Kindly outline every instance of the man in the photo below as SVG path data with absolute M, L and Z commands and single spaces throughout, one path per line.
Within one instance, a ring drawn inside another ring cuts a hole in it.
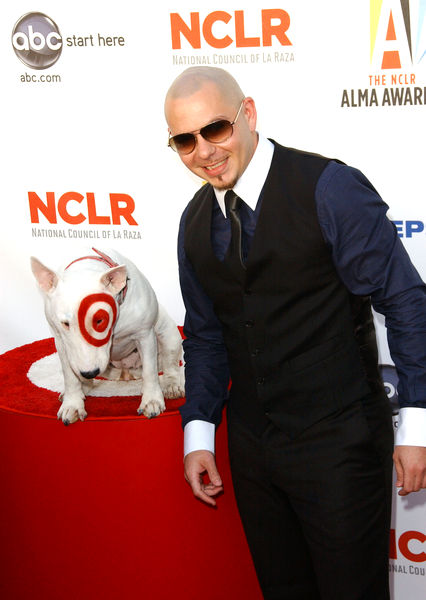
M 172 84 L 166 96 L 165 113 L 169 129 L 169 142 L 187 168 L 206 181 L 183 213 L 178 243 L 181 286 L 186 309 L 185 328 L 186 402 L 181 411 L 185 433 L 185 476 L 196 497 L 211 505 L 223 487 L 214 459 L 214 435 L 228 391 L 229 375 L 232 381 L 228 407 L 228 433 L 231 468 L 237 503 L 265 599 L 383 600 L 389 598 L 387 561 L 391 497 L 391 465 L 393 434 L 389 405 L 378 371 L 376 342 L 369 301 L 386 316 L 390 349 L 399 373 L 400 423 L 394 456 L 401 495 L 426 487 L 426 290 L 386 215 L 387 208 L 363 174 L 337 161 L 283 147 L 256 133 L 256 106 L 227 71 L 210 67 L 187 68 Z

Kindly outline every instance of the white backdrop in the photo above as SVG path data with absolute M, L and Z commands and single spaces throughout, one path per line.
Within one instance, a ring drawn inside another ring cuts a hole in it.
M 283 144 L 335 157 L 362 170 L 390 205 L 389 217 L 396 222 L 405 246 L 424 279 L 426 275 L 424 155 L 426 87 L 426 0 L 371 0 L 289 0 L 277 2 L 211 3 L 188 1 L 142 5 L 129 0 L 68 3 L 40 0 L 37 4 L 16 0 L 5 3 L 0 24 L 2 67 L 1 120 L 2 142 L 1 297 L 0 352 L 51 336 L 43 315 L 42 303 L 29 267 L 29 255 L 34 255 L 53 268 L 91 247 L 115 248 L 133 260 L 150 280 L 159 299 L 179 325 L 183 323 L 183 306 L 179 291 L 176 256 L 176 236 L 180 214 L 199 184 L 167 146 L 167 129 L 163 114 L 163 97 L 172 80 L 187 66 L 199 63 L 225 67 L 238 79 L 245 94 L 255 98 L 259 117 L 259 130 Z M 390 564 L 390 577 L 395 600 L 424 600 L 426 588 L 426 539 L 425 520 L 426 492 L 403 499 L 395 496 Z M 15 25 L 25 14 L 38 11 L 51 18 L 59 31 L 52 42 L 63 46 L 58 59 L 49 68 L 35 69 L 22 61 L 26 44 L 42 45 L 42 37 L 32 37 L 28 24 L 37 22 L 30 16 L 18 30 Z M 136 205 L 119 224 L 111 224 L 110 194 L 119 194 Z M 391 364 L 380 316 L 377 320 L 382 364 Z M 36 210 L 37 197 L 51 212 Z

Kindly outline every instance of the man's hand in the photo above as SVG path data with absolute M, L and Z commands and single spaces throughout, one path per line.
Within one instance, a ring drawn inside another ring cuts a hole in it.
M 189 483 L 195 496 L 206 503 L 212 506 L 216 506 L 216 500 L 212 497 L 223 491 L 223 487 L 221 478 L 217 470 L 214 455 L 210 451 L 204 450 L 197 450 L 187 454 L 184 460 L 184 473 L 186 481 Z M 206 474 L 209 480 L 207 484 L 203 482 L 203 475 Z
M 405 496 L 414 491 L 418 491 L 423 488 L 426 488 L 426 447 L 414 446 L 396 446 L 394 452 L 393 456 L 397 477 L 396 486 L 401 488 L 398 493 L 401 496 Z

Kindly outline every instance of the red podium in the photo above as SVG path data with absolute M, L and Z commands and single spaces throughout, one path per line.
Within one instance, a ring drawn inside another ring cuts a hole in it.
M 261 600 L 261 595 L 235 504 L 227 457 L 226 427 L 222 424 L 217 433 L 217 463 L 224 481 L 225 492 L 218 500 L 217 510 L 198 502 L 183 479 L 182 456 L 182 431 L 176 401 L 168 403 L 166 412 L 152 420 L 135 416 L 139 398 L 88 398 L 86 405 L 89 415 L 85 421 L 66 427 L 57 419 L 58 394 L 35 387 L 27 378 L 28 369 L 37 358 L 54 351 L 53 340 L 43 340 L 0 355 L 0 374 L 2 385 L 0 400 L 0 474 L 2 485 L 0 500 L 1 571 L 0 596 L 3 600 L 94 600 L 171 599 L 202 600 Z

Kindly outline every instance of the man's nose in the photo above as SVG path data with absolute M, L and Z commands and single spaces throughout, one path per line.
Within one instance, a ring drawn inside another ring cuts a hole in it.
M 211 155 L 215 150 L 215 145 L 210 142 L 203 137 L 200 133 L 196 134 L 196 144 L 195 151 L 201 158 L 205 158 Z

